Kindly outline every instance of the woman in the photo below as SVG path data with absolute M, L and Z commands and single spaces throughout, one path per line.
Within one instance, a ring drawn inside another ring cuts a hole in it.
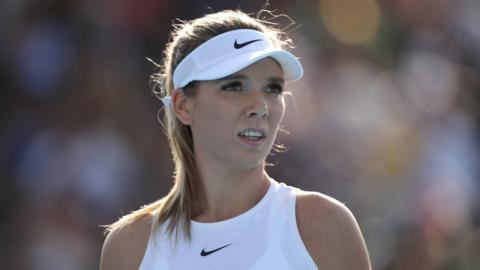
M 260 20 L 252 18 L 239 11 L 222 11 L 176 26 L 165 52 L 163 65 L 159 73 L 153 75 L 166 106 L 166 127 L 175 165 L 175 180 L 173 188 L 167 196 L 122 218 L 108 228 L 109 233 L 102 249 L 101 269 L 331 269 L 370 269 L 369 261 L 365 245 L 358 226 L 350 211 L 342 204 L 322 194 L 304 191 L 276 182 L 265 173 L 265 160 L 272 147 L 285 110 L 283 89 L 285 81 L 299 80 L 303 73 L 302 66 L 294 56 L 286 50 L 292 42 L 280 31 Z

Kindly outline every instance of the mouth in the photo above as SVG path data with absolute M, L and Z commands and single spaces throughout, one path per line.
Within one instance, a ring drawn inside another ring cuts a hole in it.
M 250 140 L 257 141 L 255 140 L 260 140 L 266 137 L 265 133 L 263 130 L 259 129 L 246 129 L 238 133 L 238 136 L 243 137 Z
M 255 128 L 251 128 L 243 130 L 237 134 L 243 142 L 250 146 L 254 146 L 256 147 L 260 145 L 265 139 L 266 138 L 266 134 L 264 130 Z

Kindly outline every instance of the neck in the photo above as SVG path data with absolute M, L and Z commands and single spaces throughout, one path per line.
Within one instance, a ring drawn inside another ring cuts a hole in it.
M 205 166 L 205 164 L 198 164 L 201 178 L 199 180 L 199 189 L 198 196 L 195 198 L 192 211 L 192 219 L 201 222 L 213 222 L 228 219 L 237 216 L 251 208 L 262 199 L 269 187 L 269 181 L 263 165 L 251 169 L 241 170 L 228 170 L 221 166 Z

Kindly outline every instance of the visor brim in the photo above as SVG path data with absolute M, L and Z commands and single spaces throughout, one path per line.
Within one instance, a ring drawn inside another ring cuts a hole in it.
M 297 58 L 294 55 L 287 51 L 278 49 L 279 50 L 271 50 L 247 52 L 227 59 L 195 75 L 184 80 L 179 87 L 184 87 L 189 83 L 193 81 L 212 80 L 220 79 L 235 73 L 252 64 L 267 57 L 271 57 L 279 63 L 283 72 L 283 77 L 286 82 L 299 80 L 303 75 L 303 69 L 301 64 Z

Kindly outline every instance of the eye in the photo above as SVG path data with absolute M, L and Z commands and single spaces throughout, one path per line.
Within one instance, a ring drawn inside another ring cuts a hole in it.
M 221 90 L 226 91 L 241 91 L 243 90 L 243 86 L 241 82 L 239 81 L 234 81 L 232 82 L 226 83 L 225 85 L 221 86 Z
M 277 83 L 269 83 L 266 88 L 268 93 L 281 94 L 284 90 L 283 84 Z

